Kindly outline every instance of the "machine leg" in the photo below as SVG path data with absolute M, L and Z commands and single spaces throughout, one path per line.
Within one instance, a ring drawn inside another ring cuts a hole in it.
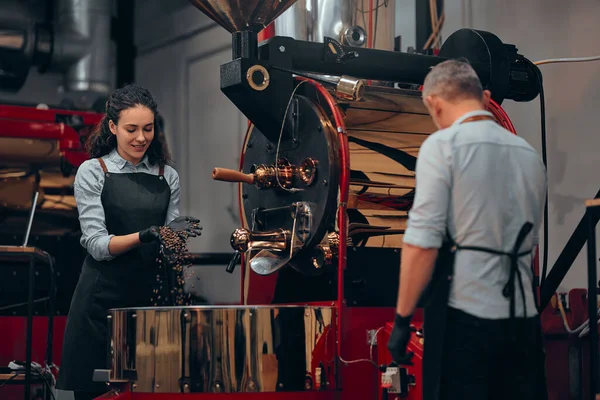
M 53 325 L 55 312 L 56 290 L 56 280 L 55 276 L 54 261 L 50 266 L 50 291 L 49 298 L 48 321 L 47 348 L 46 361 L 48 367 L 52 365 L 53 354 L 53 350 L 52 346 L 53 342 Z
M 595 207 L 588 207 L 586 211 L 586 217 L 588 221 L 588 241 L 587 245 L 588 253 L 588 309 L 590 332 L 589 330 L 590 340 L 590 391 L 592 400 L 596 399 L 596 395 L 600 393 L 598 384 L 599 382 L 598 367 L 599 363 L 598 340 L 597 317 L 597 292 L 596 249 L 596 224 L 593 217 L 598 211 Z
M 28 295 L 28 310 L 27 317 L 26 340 L 26 354 L 25 377 L 25 382 L 24 399 L 27 400 L 31 399 L 31 380 L 32 346 L 33 311 L 34 303 L 33 299 L 34 295 L 35 273 L 35 260 L 33 256 L 31 256 L 29 262 L 29 272 Z

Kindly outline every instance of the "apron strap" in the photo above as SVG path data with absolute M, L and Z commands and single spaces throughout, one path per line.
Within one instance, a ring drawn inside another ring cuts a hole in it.
M 107 174 L 108 172 L 107 167 L 103 159 L 101 158 L 97 158 L 104 173 Z
M 157 175 L 162 176 L 164 175 L 164 166 L 161 165 L 159 169 L 159 174 Z
M 521 228 L 515 241 L 512 251 L 506 252 L 490 248 L 479 246 L 462 246 L 455 242 L 450 235 L 448 229 L 446 231 L 447 240 L 452 244 L 452 252 L 459 250 L 465 250 L 478 251 L 486 253 L 509 257 L 510 261 L 510 269 L 508 281 L 502 291 L 503 295 L 510 299 L 509 310 L 511 320 L 515 317 L 516 312 L 515 295 L 515 277 L 518 280 L 522 298 L 525 317 L 527 315 L 524 289 L 520 270 L 518 264 L 519 258 L 526 256 L 532 253 L 533 249 L 524 251 L 520 251 L 523 244 L 527 236 L 533 228 L 532 222 L 526 222 Z
M 468 118 L 461 122 L 461 124 L 471 122 L 486 120 L 492 120 L 496 122 L 497 122 L 496 118 L 492 117 L 494 116 L 484 115 L 476 115 L 478 116 L 473 116 Z

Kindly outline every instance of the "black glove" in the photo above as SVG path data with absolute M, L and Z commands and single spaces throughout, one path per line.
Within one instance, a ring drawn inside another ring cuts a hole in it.
M 410 339 L 411 332 L 410 323 L 412 316 L 404 317 L 397 314 L 395 318 L 393 330 L 392 331 L 388 343 L 388 349 L 391 354 L 394 361 L 399 365 L 412 365 L 411 359 L 413 355 L 413 352 L 406 353 L 406 348 Z
M 150 226 L 152 227 L 146 229 L 139 232 L 139 239 L 141 243 L 149 243 L 160 239 L 160 230 L 158 226 Z
M 182 216 L 175 219 L 167 225 L 168 227 L 177 232 L 185 232 L 188 236 L 192 237 L 196 237 L 201 235 L 202 228 L 199 225 L 200 220 L 192 217 L 186 216 Z

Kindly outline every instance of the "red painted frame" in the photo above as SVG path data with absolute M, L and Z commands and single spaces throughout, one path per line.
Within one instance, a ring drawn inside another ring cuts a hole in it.
M 248 400 L 278 400 L 284 398 L 287 400 L 307 400 L 307 392 L 291 392 L 285 393 L 281 392 L 263 393 L 223 393 L 189 394 L 175 395 L 167 393 L 140 393 L 124 392 L 122 391 L 118 393 L 108 393 L 95 400 L 144 400 L 148 399 L 157 400 L 166 400 L 181 396 L 184 400 L 222 400 L 226 398 L 228 400 L 235 400 L 239 399 Z M 309 399 L 316 400 L 340 400 L 340 391 L 332 391 L 330 392 L 317 392 Z
M 47 140 L 57 140 L 62 157 L 70 164 L 76 167 L 88 159 L 82 144 L 79 133 L 73 127 L 61 122 L 57 122 L 57 115 L 76 115 L 81 117 L 84 127 L 88 130 L 102 120 L 104 114 L 82 111 L 77 111 L 57 109 L 39 109 L 31 107 L 8 105 L 0 105 L 0 137 Z

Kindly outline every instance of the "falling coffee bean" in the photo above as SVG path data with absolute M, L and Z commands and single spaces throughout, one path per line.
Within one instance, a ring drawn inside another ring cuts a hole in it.
M 188 253 L 187 245 L 188 233 L 181 231 L 175 231 L 169 227 L 163 226 L 160 230 L 161 239 L 160 254 L 158 258 L 158 262 L 161 273 L 157 277 L 160 286 L 159 290 L 153 293 L 161 293 L 165 296 L 158 296 L 158 301 L 153 301 L 154 306 L 171 306 L 176 305 L 183 306 L 192 305 L 191 293 L 185 294 L 183 288 L 185 283 L 184 274 L 186 268 L 190 265 L 189 261 L 190 257 Z M 199 229 L 200 227 L 198 223 L 193 223 L 191 228 Z M 167 283 L 166 291 L 162 290 L 163 283 Z

